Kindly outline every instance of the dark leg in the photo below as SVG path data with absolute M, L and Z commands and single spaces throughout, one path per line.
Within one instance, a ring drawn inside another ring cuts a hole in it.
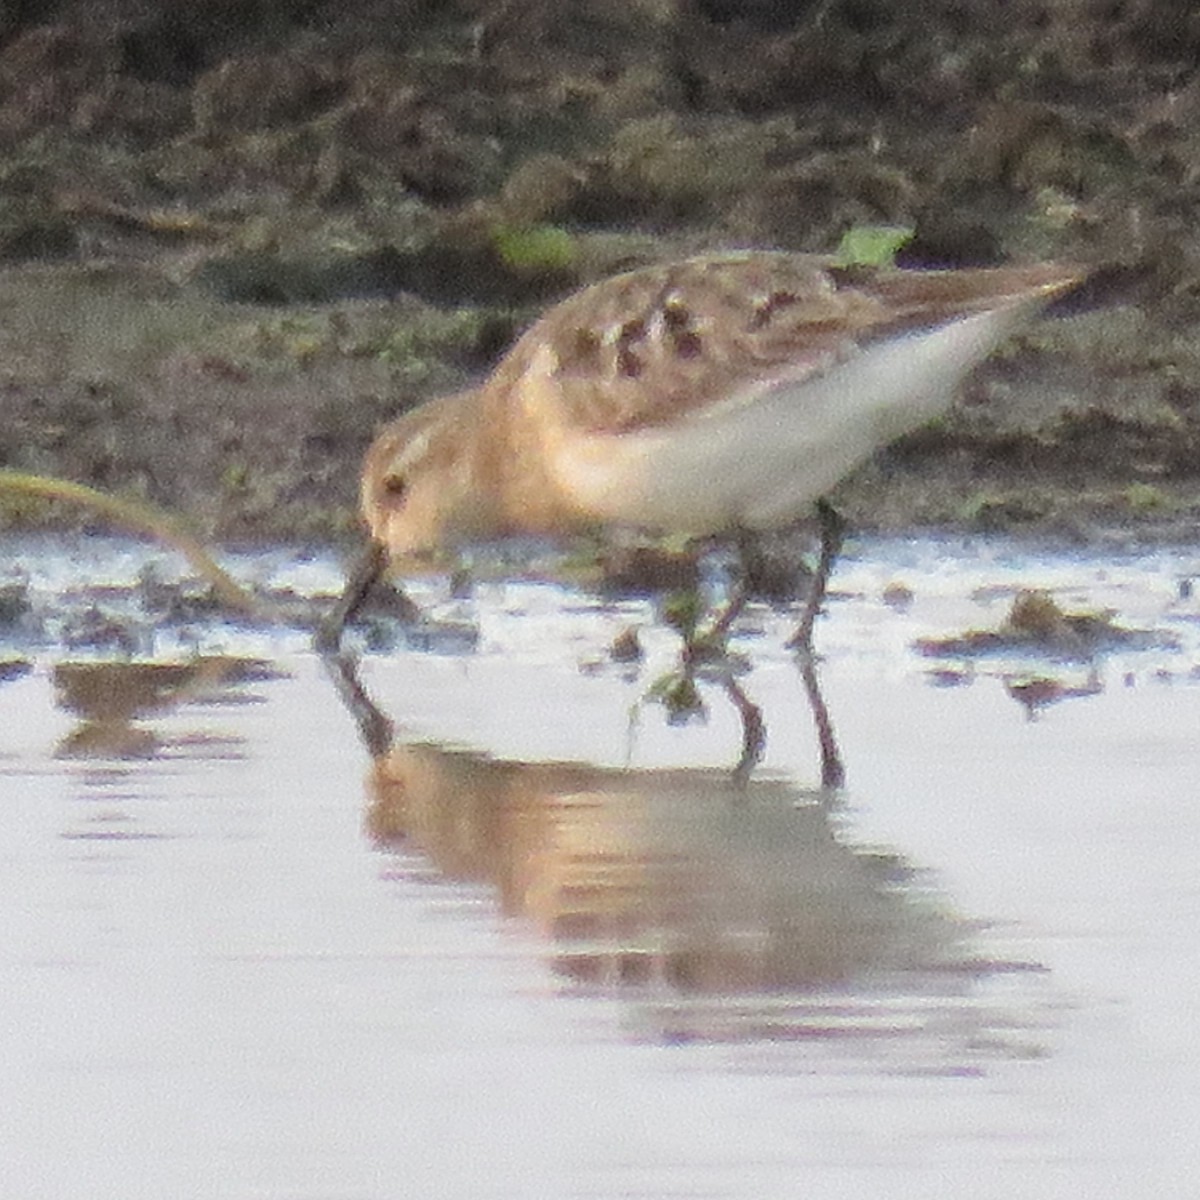
M 314 636 L 314 646 L 322 654 L 337 653 L 345 626 L 359 611 L 374 585 L 381 577 L 387 562 L 386 550 L 380 543 L 372 541 L 349 575 L 342 595 L 329 615 L 318 624 Z
M 730 629 L 744 609 L 749 597 L 748 589 L 744 579 L 739 578 L 736 582 L 732 593 L 725 606 L 715 618 L 711 626 L 699 634 L 688 648 L 700 651 L 707 649 L 719 654 L 724 650 L 725 642 Z
M 806 653 L 811 653 L 813 625 L 823 603 L 834 563 L 843 543 L 845 523 L 835 509 L 826 500 L 820 499 L 816 505 L 821 539 L 820 555 L 800 622 L 795 633 L 786 644 L 787 648 Z
M 821 690 L 816 666 L 811 654 L 799 655 L 799 666 L 803 684 L 817 732 L 821 759 L 821 785 L 824 792 L 828 793 L 841 788 L 845 781 L 845 769 L 839 750 L 830 715 Z
M 721 681 L 724 691 L 737 710 L 741 723 L 743 736 L 741 753 L 732 775 L 735 782 L 744 784 L 762 757 L 766 743 L 766 728 L 760 707 L 752 702 L 727 669 Z
M 685 642 L 684 652 L 685 660 L 711 659 L 722 657 L 728 633 L 744 609 L 750 597 L 750 584 L 747 567 L 747 555 L 751 552 L 750 535 L 743 531 L 738 531 L 735 536 L 736 556 L 735 577 L 732 583 L 731 593 L 725 605 L 715 616 L 711 624 L 705 629 L 696 631 Z

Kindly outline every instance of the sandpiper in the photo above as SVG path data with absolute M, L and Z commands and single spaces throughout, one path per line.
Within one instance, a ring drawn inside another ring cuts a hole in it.
M 1057 265 L 926 271 L 842 266 L 824 256 L 755 251 L 713 254 L 629 271 L 585 288 L 554 306 L 527 330 L 479 387 L 426 403 L 385 427 L 366 454 L 360 500 L 374 549 L 334 617 L 333 639 L 380 571 L 445 546 L 521 534 L 564 535 L 624 526 L 659 532 L 737 536 L 796 523 L 841 479 L 878 449 L 945 411 L 963 377 L 1041 306 L 1082 281 L 1081 268 Z M 837 544 L 836 523 L 825 508 L 822 573 L 794 643 L 805 644 Z

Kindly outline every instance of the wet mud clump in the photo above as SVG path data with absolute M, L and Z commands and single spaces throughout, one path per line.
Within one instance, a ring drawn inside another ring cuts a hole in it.
M 1009 613 L 997 630 L 972 630 L 948 637 L 920 639 L 914 644 L 918 652 L 928 657 L 972 659 L 987 656 L 1018 654 L 1058 661 L 1086 661 L 1115 651 L 1177 646 L 1177 638 L 1164 631 L 1130 629 L 1116 622 L 1112 612 L 1065 612 L 1048 593 L 1038 590 L 1022 590 L 1015 596 Z

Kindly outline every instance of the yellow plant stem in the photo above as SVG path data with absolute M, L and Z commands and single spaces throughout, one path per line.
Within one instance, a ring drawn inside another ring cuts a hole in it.
M 56 478 L 0 469 L 0 491 L 73 503 L 105 514 L 122 526 L 152 535 L 184 555 L 196 571 L 210 584 L 219 600 L 232 609 L 260 616 L 263 608 L 253 595 L 234 580 L 214 559 L 197 537 L 182 527 L 176 518 L 145 502 L 110 495 L 84 485 Z

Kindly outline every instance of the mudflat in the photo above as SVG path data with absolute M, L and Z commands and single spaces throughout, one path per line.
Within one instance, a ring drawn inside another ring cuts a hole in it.
M 939 526 L 1178 535 L 1192 529 L 1200 416 L 1200 174 L 1194 135 L 1200 26 L 1165 0 L 1012 10 L 998 29 L 993 5 L 727 4 L 706 0 L 560 6 L 541 0 L 230 6 L 218 0 L 187 7 L 110 0 L 20 12 L 0 23 L 0 464 L 154 499 L 219 538 L 337 537 L 354 528 L 354 476 L 373 431 L 414 403 L 483 375 L 521 330 L 560 295 L 626 267 L 732 245 L 831 251 L 846 231 L 879 224 L 912 230 L 899 262 L 917 267 L 1059 260 L 1102 267 L 1116 284 L 1104 304 L 1029 329 L 973 376 L 951 416 L 889 449 L 837 497 L 858 527 Z M 6 526 L 79 522 L 79 514 L 0 499 Z

